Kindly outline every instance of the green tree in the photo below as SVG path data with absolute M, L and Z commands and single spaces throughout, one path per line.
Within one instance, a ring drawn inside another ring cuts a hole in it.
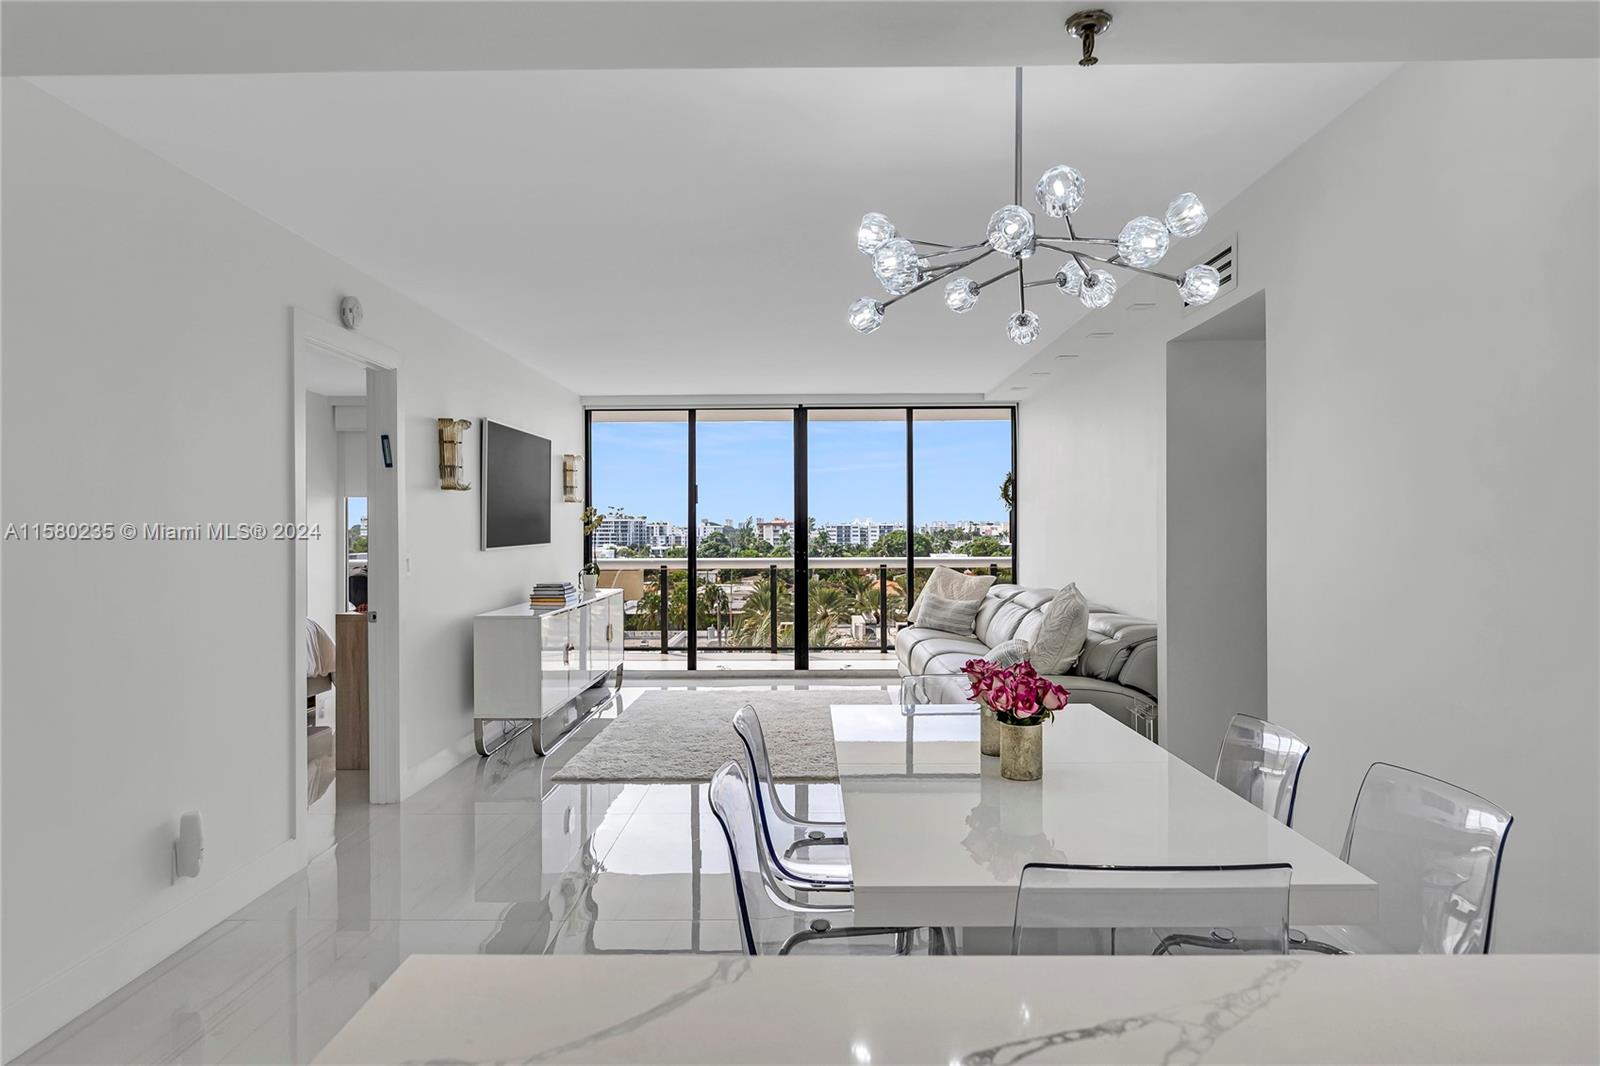
M 824 648 L 839 643 L 833 629 L 849 621 L 850 615 L 848 594 L 836 581 L 813 579 L 810 590 L 810 619 L 808 639 L 811 647 Z
M 966 542 L 962 549 L 967 555 L 976 557 L 991 556 L 1003 556 L 1009 554 L 1006 548 L 999 539 L 993 536 L 984 535 L 976 537 Z
M 667 621 L 669 630 L 687 630 L 688 602 L 688 573 L 684 570 L 676 570 L 668 573 Z M 697 629 L 722 624 L 718 621 L 728 613 L 727 589 L 715 584 L 702 584 L 697 597 Z M 634 616 L 638 620 L 634 628 L 642 630 L 657 629 L 660 623 L 660 591 L 657 584 L 645 588 Z
M 772 643 L 772 634 L 776 631 L 780 645 L 784 640 L 784 630 L 793 618 L 793 601 L 789 584 L 780 579 L 777 583 L 778 609 L 775 617 L 772 611 L 772 595 L 773 587 L 770 574 L 761 574 L 753 584 L 750 595 L 740 610 L 734 632 L 734 644 L 741 647 L 767 647 Z
M 698 556 L 706 558 L 722 558 L 736 555 L 728 536 L 719 530 L 710 533 L 700 538 L 697 546 Z
M 870 554 L 878 556 L 905 557 L 906 552 L 906 533 L 902 530 L 896 530 L 882 536 L 872 548 Z M 932 554 L 933 546 L 927 534 L 919 532 L 914 535 L 913 542 L 916 556 L 923 557 Z
M 368 549 L 368 537 L 360 533 L 361 528 L 359 524 L 354 524 L 349 527 L 347 539 L 349 553 L 365 553 Z
M 736 528 L 729 540 L 732 554 L 741 557 L 757 557 L 763 554 L 768 545 L 757 535 L 752 518 L 748 518 Z

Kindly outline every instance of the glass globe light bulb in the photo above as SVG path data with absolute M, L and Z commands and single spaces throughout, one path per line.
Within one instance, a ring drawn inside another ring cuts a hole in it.
M 1116 291 L 1115 277 L 1105 270 L 1096 269 L 1082 281 L 1078 299 L 1090 310 L 1103 309 L 1111 303 Z
M 1186 305 L 1203 305 L 1213 301 L 1220 291 L 1221 274 L 1214 268 L 1204 263 L 1188 268 L 1178 289 Z
M 1082 202 L 1085 182 L 1081 174 L 1070 166 L 1058 165 L 1046 170 L 1035 187 L 1036 199 L 1041 208 L 1051 217 L 1062 218 L 1077 211 Z
M 1208 220 L 1206 210 L 1196 194 L 1185 192 L 1173 200 L 1167 209 L 1165 216 L 1165 226 L 1173 236 L 1181 238 L 1191 237 L 1201 232 Z
M 1140 216 L 1130 221 L 1122 230 L 1117 243 L 1119 257 L 1130 266 L 1147 268 L 1159 263 L 1168 250 L 1170 238 L 1167 228 L 1163 223 L 1149 216 Z
M 1035 234 L 1033 215 L 1020 205 L 1012 204 L 1003 207 L 994 212 L 987 227 L 987 243 L 997 252 L 1019 258 L 1024 258 L 1032 254 Z
M 884 310 L 883 304 L 871 298 L 860 298 L 850 305 L 848 316 L 850 326 L 861 334 L 869 334 L 878 328 L 882 322 Z
M 1007 330 L 1009 338 L 1018 345 L 1028 345 L 1038 338 L 1040 324 L 1038 316 L 1033 311 L 1019 311 L 1011 315 L 1008 321 Z
M 958 314 L 963 314 L 971 310 L 978 301 L 980 292 L 974 280 L 964 276 L 958 276 L 947 283 L 944 289 L 944 301 L 949 309 Z
M 903 238 L 895 237 L 884 242 L 873 254 L 873 269 L 876 276 L 886 290 L 894 294 L 903 294 L 916 284 L 921 269 L 921 260 L 913 244 Z
M 886 242 L 896 236 L 895 228 L 888 218 L 881 213 L 871 212 L 864 215 L 858 228 L 857 241 L 858 250 L 870 257 Z
M 1084 273 L 1077 263 L 1075 259 L 1069 259 L 1057 272 L 1055 276 L 1055 284 L 1059 291 L 1066 295 L 1075 296 L 1079 294 L 1084 277 Z

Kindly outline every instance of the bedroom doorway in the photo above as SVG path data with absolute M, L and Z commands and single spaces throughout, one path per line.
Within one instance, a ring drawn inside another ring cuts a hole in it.
M 291 761 L 294 832 L 308 858 L 326 844 L 341 811 L 365 804 L 395 802 L 399 799 L 398 630 L 400 603 L 401 444 L 397 360 L 392 349 L 297 309 L 293 313 L 294 480 L 293 505 L 296 527 L 305 534 L 293 540 L 293 616 L 296 638 L 292 667 L 297 717 Z

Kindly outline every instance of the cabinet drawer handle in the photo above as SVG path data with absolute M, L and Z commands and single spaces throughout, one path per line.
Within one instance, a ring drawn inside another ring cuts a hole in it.
M 565 646 L 564 650 L 563 665 L 570 665 L 570 654 L 575 648 L 574 644 L 569 643 Z
M 608 623 L 606 631 L 606 640 L 609 644 L 614 638 L 614 623 Z

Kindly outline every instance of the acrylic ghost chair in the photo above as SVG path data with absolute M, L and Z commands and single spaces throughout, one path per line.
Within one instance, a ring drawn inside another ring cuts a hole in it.
M 1216 781 L 1286 825 L 1292 825 L 1297 786 L 1310 747 L 1299 736 L 1281 726 L 1250 715 L 1236 714 L 1230 721 L 1219 751 L 1214 777 Z
M 1160 934 L 1155 927 L 1226 927 L 1240 932 L 1240 944 L 1248 943 L 1256 951 L 1285 954 L 1289 951 L 1288 913 L 1292 868 L 1287 862 L 1225 865 L 1101 865 L 1037 862 L 1024 865 L 1019 881 L 1012 935 L 1012 954 L 1117 954 L 1119 948 L 1165 955 L 1176 936 L 1205 936 L 1201 933 Z
M 728 762 L 713 776 L 709 789 L 709 804 L 722 830 L 730 858 L 731 878 L 737 898 L 742 942 L 747 955 L 761 954 L 755 927 L 766 922 L 758 908 L 775 907 L 780 915 L 799 921 L 811 919 L 804 927 L 788 935 L 775 952 L 785 956 L 801 945 L 816 942 L 837 941 L 852 942 L 869 938 L 889 938 L 891 945 L 853 945 L 850 953 L 867 953 L 875 946 L 880 954 L 911 955 L 918 930 L 911 927 L 856 926 L 849 923 L 854 913 L 849 906 L 821 905 L 796 899 L 775 883 L 767 856 L 762 846 L 751 784 L 736 762 Z M 946 947 L 941 930 L 928 931 L 928 953 L 941 953 Z

